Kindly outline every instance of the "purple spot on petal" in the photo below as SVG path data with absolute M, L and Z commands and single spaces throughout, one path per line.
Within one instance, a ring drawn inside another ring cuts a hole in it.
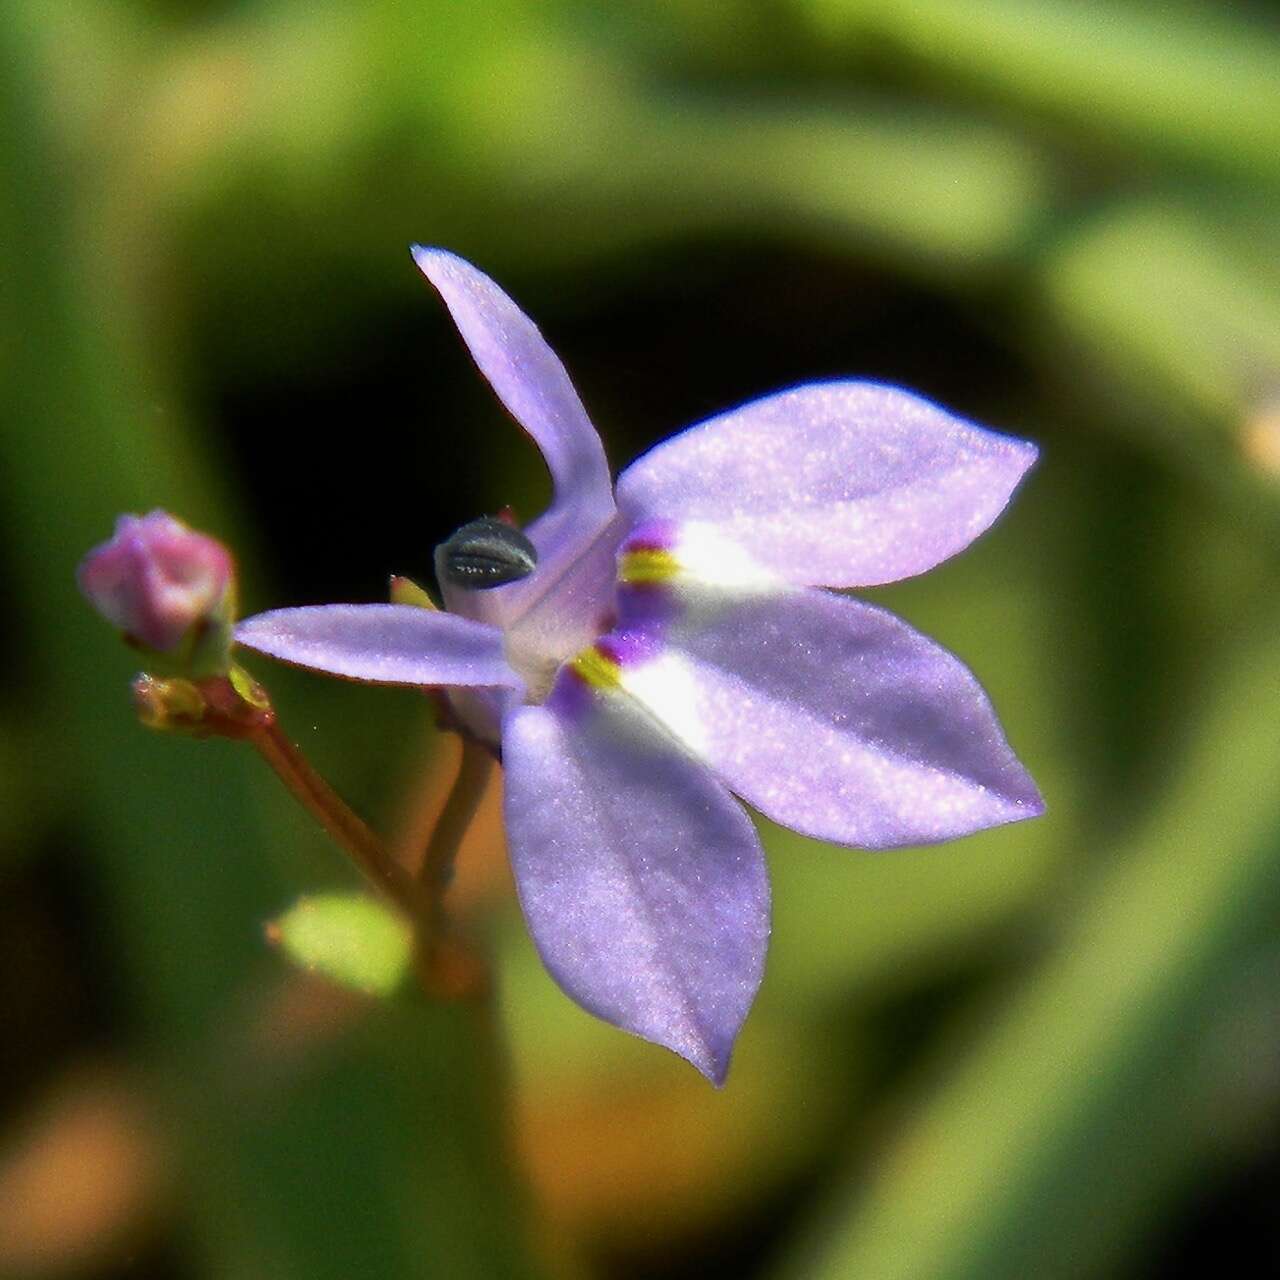
M 598 653 L 621 667 L 634 666 L 653 659 L 664 646 L 661 635 L 651 631 L 621 629 L 599 639 L 595 646 Z
M 620 548 L 620 553 L 673 551 L 677 541 L 678 527 L 677 522 L 667 519 L 656 518 L 644 521 L 635 526 Z
M 548 708 L 571 723 L 580 724 L 592 710 L 595 699 L 594 691 L 586 679 L 569 663 L 560 668 L 545 704 Z
M 621 584 L 617 592 L 618 608 L 617 630 L 626 632 L 645 631 L 660 636 L 682 615 L 683 607 L 676 591 L 669 584 L 645 582 L 633 584 Z

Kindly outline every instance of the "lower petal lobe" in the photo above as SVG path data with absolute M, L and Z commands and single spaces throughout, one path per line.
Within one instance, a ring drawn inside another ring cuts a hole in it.
M 986 694 L 962 662 L 887 611 L 821 590 L 777 587 L 750 589 L 719 587 L 679 575 L 666 583 L 622 587 L 620 628 L 637 660 L 621 667 L 620 682 L 736 792 L 772 819 L 805 834 L 838 843 L 874 848 L 931 843 L 1037 815 L 1044 809 L 1039 793 L 1007 743 Z M 649 645 L 634 644 L 634 632 L 648 632 Z
M 746 814 L 711 774 L 617 690 L 591 685 L 566 668 L 547 706 L 523 706 L 508 716 L 503 735 L 506 823 L 512 863 L 523 908 L 540 955 L 562 989 L 588 1011 L 626 1030 L 672 1049 L 718 1085 L 725 1077 L 733 1044 L 761 980 L 769 927 L 769 887 L 759 840 Z

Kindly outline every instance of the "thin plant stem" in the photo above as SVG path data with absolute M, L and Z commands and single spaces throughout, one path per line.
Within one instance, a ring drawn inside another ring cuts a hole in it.
M 479 954 L 456 937 L 444 909 L 443 898 L 451 881 L 456 857 L 481 802 L 494 762 L 487 749 L 463 735 L 458 771 L 432 832 L 416 881 L 425 899 L 423 946 L 420 958 L 420 971 L 426 989 L 456 997 L 487 998 L 489 979 L 487 968 Z
M 458 772 L 431 834 L 419 872 L 419 879 L 437 912 L 452 877 L 455 858 L 479 807 L 492 770 L 493 758 L 487 750 L 469 738 L 463 736 Z
M 247 735 L 252 745 L 294 796 L 316 819 L 349 856 L 370 882 L 414 920 L 420 917 L 424 906 L 424 896 L 410 874 L 388 854 L 380 838 L 337 794 L 313 768 L 272 717 Z
M 379 837 L 323 779 L 280 727 L 267 691 L 238 669 L 194 683 L 142 675 L 134 683 L 135 701 L 143 721 L 155 728 L 178 729 L 248 741 L 291 793 L 342 848 L 368 880 L 411 920 L 419 939 L 417 968 L 425 991 L 445 997 L 482 997 L 489 988 L 487 966 L 475 951 L 454 935 L 444 912 L 443 897 L 452 878 L 454 862 L 484 793 L 494 761 L 486 749 L 464 735 L 457 774 L 433 829 L 417 876 L 405 868 Z
M 144 674 L 134 679 L 133 694 L 140 719 L 152 728 L 248 741 L 296 799 L 309 811 L 375 887 L 416 924 L 426 918 L 426 897 L 417 880 L 396 861 L 377 834 L 341 799 L 282 731 L 269 694 L 238 667 L 227 673 L 194 682 L 184 679 L 167 679 Z

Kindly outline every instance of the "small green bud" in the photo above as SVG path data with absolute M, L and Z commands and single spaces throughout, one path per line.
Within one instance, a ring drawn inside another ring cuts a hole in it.
M 318 973 L 339 984 L 372 996 L 390 996 L 409 970 L 413 948 L 413 932 L 408 922 L 378 901 L 364 894 L 334 892 L 305 897 L 267 928 L 267 938 L 278 945 L 295 964 L 310 972 Z

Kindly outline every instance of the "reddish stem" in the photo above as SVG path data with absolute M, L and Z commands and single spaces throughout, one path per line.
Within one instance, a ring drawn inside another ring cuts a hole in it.
M 417 880 L 426 897 L 425 932 L 421 974 L 428 989 L 453 997 L 482 995 L 488 988 L 488 972 L 481 958 L 454 935 L 444 910 L 443 897 L 452 879 L 455 859 L 482 799 L 494 760 L 486 749 L 464 735 L 457 775 L 429 839 Z
M 494 760 L 488 751 L 470 738 L 463 736 L 458 771 L 443 808 L 434 826 L 419 872 L 419 881 L 425 886 L 432 901 L 438 905 L 452 878 L 454 861 L 483 797 Z
M 189 726 L 195 733 L 247 740 L 291 792 L 351 858 L 365 877 L 413 921 L 423 920 L 426 910 L 424 895 L 414 878 L 390 855 L 378 835 L 341 799 L 283 732 L 266 691 L 250 681 L 238 688 L 229 677 L 214 677 L 197 683 L 202 706 L 198 717 Z M 152 689 L 163 700 L 164 682 L 136 683 L 135 694 L 145 698 Z
M 393 902 L 412 918 L 418 918 L 424 909 L 423 896 L 411 876 L 386 851 L 380 839 L 349 807 L 312 767 L 296 746 L 286 737 L 273 717 L 249 733 L 248 740 L 290 791 L 349 855 L 366 877 Z
M 248 741 L 289 790 L 350 857 L 366 878 L 416 925 L 422 942 L 418 966 L 425 990 L 447 997 L 482 995 L 488 988 L 484 962 L 449 930 L 442 899 L 452 877 L 454 861 L 484 793 L 493 761 L 486 749 L 464 736 L 458 772 L 430 837 L 420 871 L 416 877 L 397 861 L 377 834 L 341 799 L 282 731 L 267 693 L 238 671 L 231 677 L 214 677 L 195 683 L 140 677 L 133 688 L 144 720 L 153 725 Z

